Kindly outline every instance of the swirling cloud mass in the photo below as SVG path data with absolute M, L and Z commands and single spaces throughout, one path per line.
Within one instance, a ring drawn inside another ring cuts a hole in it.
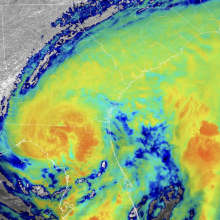
M 9 180 L 1 182 L 7 191 L 21 200 L 20 208 L 14 208 L 0 203 L 0 213 L 9 219 L 66 219 L 89 220 L 160 219 L 183 220 L 187 219 L 204 220 L 220 220 L 219 202 L 220 180 L 220 146 L 219 121 L 220 96 L 218 71 L 220 67 L 219 59 L 220 43 L 219 29 L 220 1 L 116 1 L 89 1 L 87 3 L 74 5 L 65 12 L 62 17 L 52 23 L 53 28 L 60 26 L 65 28 L 59 33 L 36 54 L 31 57 L 18 77 L 21 81 L 15 83 L 16 87 L 12 92 L 6 114 L 1 117 L 0 151 L 0 172 Z M 22 205 L 30 208 L 28 212 L 22 209 Z

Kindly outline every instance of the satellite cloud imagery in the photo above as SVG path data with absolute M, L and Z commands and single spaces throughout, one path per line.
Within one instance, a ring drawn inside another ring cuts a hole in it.
M 0 168 L 0 220 L 151 220 L 220 220 L 220 74 L 220 4 L 220 0 L 22 0 L 0 0 Z

